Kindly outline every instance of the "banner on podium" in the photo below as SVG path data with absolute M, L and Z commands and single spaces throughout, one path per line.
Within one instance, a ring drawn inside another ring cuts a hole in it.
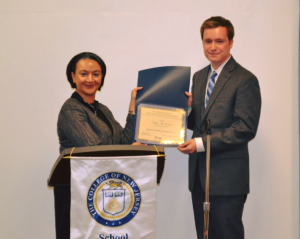
M 86 239 L 90 238 L 111 239 L 155 239 L 156 227 L 156 202 L 157 156 L 150 156 L 110 157 L 71 157 L 71 239 Z

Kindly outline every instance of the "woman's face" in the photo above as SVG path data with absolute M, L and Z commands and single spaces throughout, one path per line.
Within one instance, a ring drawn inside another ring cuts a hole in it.
M 91 59 L 82 59 L 77 62 L 76 67 L 75 73 L 72 72 L 72 77 L 73 81 L 76 85 L 76 90 L 78 94 L 82 97 L 85 102 L 89 103 L 93 103 L 95 99 L 95 95 L 101 84 L 102 80 L 102 73 L 100 65 L 95 61 Z

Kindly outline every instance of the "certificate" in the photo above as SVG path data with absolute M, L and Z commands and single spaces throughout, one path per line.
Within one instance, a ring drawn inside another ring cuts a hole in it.
M 170 146 L 178 145 L 184 142 L 186 138 L 186 111 L 183 109 L 164 106 L 145 104 L 140 104 L 137 108 L 137 118 L 135 132 L 135 141 L 143 143 Z

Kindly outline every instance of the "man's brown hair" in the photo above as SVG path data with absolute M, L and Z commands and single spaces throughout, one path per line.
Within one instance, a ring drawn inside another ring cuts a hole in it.
M 212 17 L 204 21 L 200 29 L 201 37 L 202 41 L 203 39 L 204 30 L 208 28 L 224 27 L 226 27 L 227 31 L 227 35 L 230 42 L 233 39 L 234 35 L 234 28 L 231 22 L 228 20 L 220 16 L 214 16 L 216 17 Z

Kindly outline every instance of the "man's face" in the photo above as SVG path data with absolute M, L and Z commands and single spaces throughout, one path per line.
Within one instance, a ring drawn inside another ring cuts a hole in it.
M 208 28 L 204 30 L 203 37 L 203 45 L 204 53 L 206 57 L 211 63 L 214 69 L 217 70 L 219 66 L 220 66 L 229 58 L 230 54 L 230 48 L 231 50 L 233 44 L 233 40 L 229 41 L 227 34 L 227 31 L 226 27 L 218 27 L 214 28 Z

